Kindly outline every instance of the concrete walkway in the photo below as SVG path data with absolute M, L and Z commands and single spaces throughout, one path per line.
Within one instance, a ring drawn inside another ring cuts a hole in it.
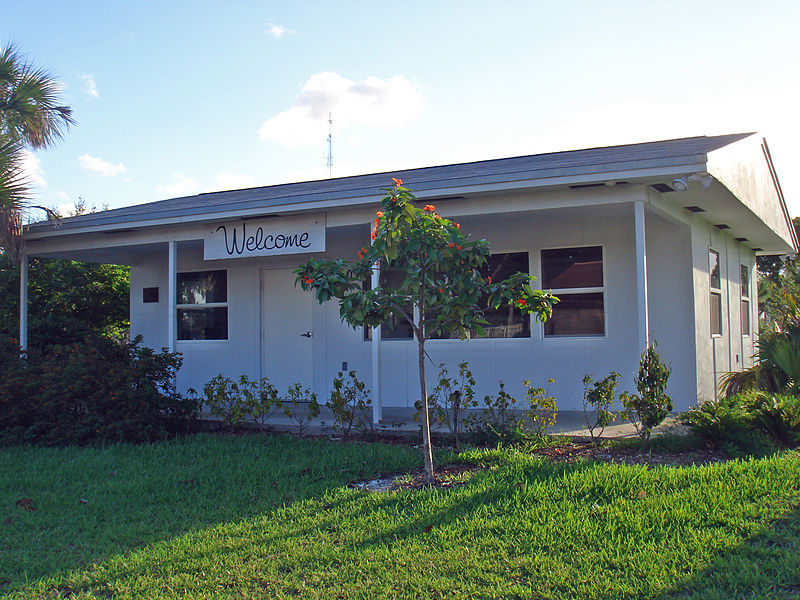
M 415 408 L 384 408 L 382 421 L 374 426 L 376 432 L 406 434 L 420 431 L 420 425 L 415 419 Z M 549 433 L 574 437 L 590 437 L 583 411 L 559 411 L 555 425 L 548 430 Z M 635 427 L 629 422 L 617 422 L 605 428 L 602 438 L 613 438 L 636 437 Z M 323 406 L 319 417 L 313 420 L 310 427 L 312 433 L 318 434 L 333 431 L 334 417 L 329 409 Z M 288 418 L 281 414 L 271 418 L 267 424 L 276 431 L 296 431 L 296 425 Z M 654 429 L 653 436 L 669 431 L 682 431 L 682 426 L 677 423 L 677 415 L 672 414 L 658 427 Z M 434 428 L 434 432 L 448 433 L 447 426 Z

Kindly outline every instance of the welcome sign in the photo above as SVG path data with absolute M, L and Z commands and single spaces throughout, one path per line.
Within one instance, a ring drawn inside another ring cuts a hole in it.
M 319 216 L 293 217 L 240 221 L 214 225 L 204 238 L 204 259 L 209 260 L 283 255 L 300 253 L 325 252 L 325 223 L 324 216 Z

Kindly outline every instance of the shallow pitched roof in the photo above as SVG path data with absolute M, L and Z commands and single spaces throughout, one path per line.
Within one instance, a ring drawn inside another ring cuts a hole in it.
M 341 201 L 342 205 L 355 204 L 367 198 L 380 198 L 383 190 L 390 185 L 390 177 L 399 177 L 418 194 L 432 195 L 438 190 L 562 177 L 598 175 L 598 180 L 603 180 L 602 174 L 624 170 L 666 167 L 706 162 L 708 153 L 738 141 L 753 134 L 744 133 L 709 137 L 705 136 L 541 154 L 388 172 L 208 193 L 159 201 L 62 219 L 60 230 L 139 223 L 159 219 L 173 219 L 201 215 L 212 215 L 235 210 L 264 209 L 265 215 L 273 207 L 312 202 Z M 52 223 L 43 222 L 30 225 L 30 232 L 42 232 L 52 227 Z

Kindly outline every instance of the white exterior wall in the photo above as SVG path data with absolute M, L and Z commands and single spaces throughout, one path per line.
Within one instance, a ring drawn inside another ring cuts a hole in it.
M 605 279 L 606 335 L 599 337 L 544 339 L 541 325 L 533 323 L 531 339 L 431 340 L 425 346 L 434 363 L 446 362 L 452 373 L 460 361 L 467 360 L 477 381 L 477 398 L 497 391 L 498 380 L 504 382 L 509 393 L 522 395 L 524 378 L 545 387 L 547 378 L 556 379 L 551 388 L 561 410 L 581 410 L 584 373 L 600 378 L 615 370 L 623 374 L 620 389 L 632 389 L 640 350 L 637 339 L 637 296 L 633 210 L 632 202 L 604 207 L 511 215 L 463 217 L 463 229 L 477 238 L 487 238 L 494 253 L 527 251 L 532 275 L 539 277 L 541 249 L 593 245 L 603 246 Z M 261 281 L 264 268 L 292 268 L 309 257 L 302 255 L 257 259 L 203 261 L 200 243 L 178 243 L 178 272 L 220 269 L 228 270 L 228 341 L 178 341 L 176 347 L 185 359 L 178 380 L 179 389 L 199 388 L 215 374 L 259 376 L 266 375 L 287 385 L 292 381 L 293 364 L 287 364 L 277 373 L 262 372 L 263 352 L 261 337 L 262 309 Z M 692 292 L 688 230 L 647 213 L 647 235 L 651 330 L 667 360 L 674 365 L 670 388 L 679 410 L 695 402 L 696 374 L 693 351 Z M 331 382 L 344 363 L 372 388 L 372 344 L 363 339 L 363 331 L 341 324 L 336 301 L 321 306 L 308 294 L 311 310 L 311 340 L 292 336 L 288 343 L 307 343 L 313 374 L 310 384 L 321 399 L 328 398 Z M 146 345 L 157 348 L 168 346 L 167 319 L 167 253 L 144 258 L 131 268 L 131 331 L 142 334 Z M 384 340 L 381 344 L 382 392 L 383 406 L 412 406 L 418 395 L 417 350 L 413 340 Z M 352 258 L 367 241 L 367 225 L 356 227 L 329 228 L 326 256 Z M 142 287 L 159 286 L 159 304 L 142 304 Z M 436 365 L 428 362 L 428 388 L 435 386 Z

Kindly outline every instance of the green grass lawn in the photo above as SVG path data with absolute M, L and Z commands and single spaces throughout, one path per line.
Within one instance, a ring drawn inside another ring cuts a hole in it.
M 0 594 L 4 598 L 384 598 L 793 598 L 800 594 L 800 457 L 795 453 L 754 460 L 690 468 L 648 468 L 589 463 L 553 464 L 516 450 L 474 451 L 460 457 L 489 467 L 466 476 L 464 486 L 380 494 L 348 489 L 346 482 L 387 472 L 400 472 L 419 465 L 418 450 L 397 446 L 334 443 L 277 436 L 220 437 L 202 436 L 161 444 L 90 449 L 0 449 Z M 31 498 L 35 511 L 15 505 L 20 498 Z

